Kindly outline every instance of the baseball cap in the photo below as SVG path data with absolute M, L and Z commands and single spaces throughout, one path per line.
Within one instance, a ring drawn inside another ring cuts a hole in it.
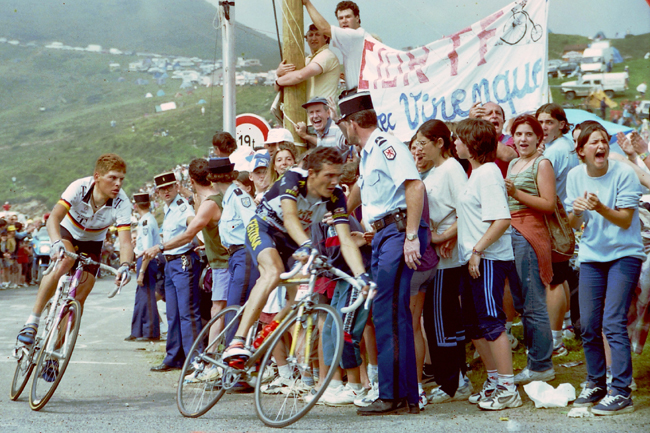
M 264 167 L 264 168 L 268 167 L 270 162 L 270 158 L 268 152 L 265 151 L 263 152 L 260 151 L 255 153 L 252 163 L 253 163 L 252 170 L 253 171 L 254 171 L 258 168 Z
M 294 139 L 290 131 L 284 128 L 276 128 L 270 130 L 268 134 L 267 139 L 263 144 L 277 143 L 285 141 L 293 142 Z
M 14 225 L 9 225 L 6 230 L 8 231 L 6 232 L 15 231 L 16 231 L 16 229 Z
M 327 106 L 328 104 L 327 100 L 325 98 L 321 97 L 315 97 L 313 98 L 301 106 L 306 109 L 308 106 L 318 104 L 323 104 Z

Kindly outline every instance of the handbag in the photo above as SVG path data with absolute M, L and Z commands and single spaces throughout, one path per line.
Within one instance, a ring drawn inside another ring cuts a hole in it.
M 572 229 L 569 223 L 568 216 L 559 197 L 556 194 L 556 205 L 553 213 L 544 215 L 545 222 L 550 236 L 552 252 L 552 262 L 555 263 L 571 260 L 575 250 L 575 237 Z M 534 164 L 534 179 L 535 187 L 539 196 L 539 188 L 537 182 L 537 175 L 539 160 L 539 156 Z

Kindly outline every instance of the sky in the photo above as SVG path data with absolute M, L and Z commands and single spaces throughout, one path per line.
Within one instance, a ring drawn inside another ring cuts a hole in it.
M 368 32 L 379 35 L 384 43 L 394 48 L 423 45 L 432 42 L 474 23 L 511 3 L 511 0 L 476 0 L 472 1 L 410 0 L 355 0 L 359 6 L 362 25 Z M 549 17 L 549 29 L 555 33 L 591 36 L 602 30 L 608 38 L 613 38 L 618 31 L 623 36 L 627 30 L 634 34 L 650 33 L 650 7 L 645 0 L 550 0 Z M 235 10 L 235 21 L 257 30 L 275 39 L 275 22 L 273 18 L 273 1 L 275 1 L 278 14 L 278 20 L 281 30 L 282 24 L 282 8 L 283 0 L 237 0 Z M 336 24 L 334 12 L 338 0 L 311 0 L 319 11 L 331 24 Z M 312 22 L 305 11 L 304 26 Z M 217 5 L 219 0 L 205 0 Z

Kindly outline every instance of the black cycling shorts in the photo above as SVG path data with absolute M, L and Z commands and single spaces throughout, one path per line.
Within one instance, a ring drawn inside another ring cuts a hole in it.
M 60 226 L 60 231 L 62 239 L 68 240 L 73 246 L 76 254 L 84 253 L 93 260 L 97 262 L 101 262 L 101 254 L 103 245 L 103 241 L 80 241 L 74 238 L 68 230 L 62 226 Z M 96 276 L 99 270 L 99 266 L 95 265 L 88 265 L 83 267 L 84 271 Z M 78 260 L 77 259 L 72 269 L 75 269 L 78 264 Z

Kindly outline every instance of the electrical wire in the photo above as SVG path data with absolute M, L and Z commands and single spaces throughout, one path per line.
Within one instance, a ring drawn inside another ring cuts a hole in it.
M 279 51 L 281 63 L 283 60 L 282 46 L 281 44 L 279 28 L 277 17 L 277 14 L 275 0 L 271 0 L 273 7 L 274 17 L 276 30 L 276 34 L 278 42 Z

